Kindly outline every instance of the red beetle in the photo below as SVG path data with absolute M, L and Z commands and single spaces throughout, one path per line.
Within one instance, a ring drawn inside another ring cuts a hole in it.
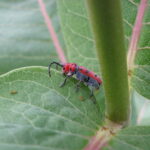
M 60 87 L 64 86 L 68 78 L 73 77 L 71 76 L 76 75 L 76 79 L 79 80 L 79 81 L 76 86 L 76 87 L 77 92 L 80 86 L 81 82 L 85 83 L 86 85 L 91 87 L 91 92 L 90 97 L 91 97 L 95 96 L 93 94 L 93 90 L 95 89 L 99 89 L 99 88 L 102 83 L 102 81 L 98 75 L 97 75 L 93 72 L 88 70 L 84 67 L 83 66 L 79 66 L 75 63 L 70 63 L 62 64 L 57 62 L 54 62 L 50 63 L 48 68 L 49 76 L 51 76 L 50 71 L 51 66 L 52 64 L 56 64 L 58 66 L 62 67 L 63 71 L 63 73 L 66 77 L 64 81 L 60 86 Z

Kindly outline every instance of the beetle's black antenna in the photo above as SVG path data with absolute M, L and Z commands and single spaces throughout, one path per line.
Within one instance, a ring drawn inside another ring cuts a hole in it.
M 64 65 L 57 62 L 53 61 L 55 62 L 50 63 L 48 67 L 48 72 L 50 77 L 51 76 L 50 69 L 53 64 L 56 64 L 56 66 L 64 67 L 62 66 Z

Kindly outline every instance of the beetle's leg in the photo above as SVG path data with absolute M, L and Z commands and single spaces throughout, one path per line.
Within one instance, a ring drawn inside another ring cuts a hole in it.
M 67 79 L 73 76 L 73 74 L 72 74 L 68 76 L 67 75 L 63 83 L 61 83 L 59 87 L 63 87 L 66 83 Z
M 69 77 L 67 75 L 63 83 L 60 84 L 59 87 L 63 87 L 66 83 L 66 82 Z
M 78 92 L 82 81 L 80 79 L 79 81 L 76 85 L 76 92 Z
M 94 90 L 93 87 L 91 89 L 90 98 L 94 96 L 93 91 Z
M 91 90 L 90 97 L 94 104 L 96 104 L 96 100 L 93 93 L 94 89 L 92 86 Z

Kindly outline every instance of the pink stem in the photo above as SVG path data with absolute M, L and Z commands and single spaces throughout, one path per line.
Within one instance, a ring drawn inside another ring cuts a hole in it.
M 96 137 L 93 137 L 89 143 L 84 149 L 85 150 L 102 150 L 103 147 L 107 145 L 108 139 L 104 139 L 106 138 L 104 135 L 103 137 L 96 139 Z
M 134 62 L 135 56 L 136 54 L 138 41 L 139 39 L 142 26 L 142 22 L 144 17 L 144 15 L 146 8 L 148 5 L 148 0 L 141 0 L 141 2 L 139 6 L 138 11 L 136 18 L 135 24 L 133 30 L 130 43 L 128 53 L 128 64 L 129 70 L 132 69 Z
M 56 34 L 53 27 L 50 17 L 49 17 L 47 12 L 46 9 L 45 5 L 43 1 L 44 0 L 38 0 L 39 5 L 43 16 L 45 20 L 45 22 L 46 24 L 52 39 L 57 52 L 59 58 L 62 63 L 66 63 L 67 62 L 63 51 L 61 47 Z
M 84 150 L 101 150 L 106 146 L 108 145 L 108 142 L 112 137 L 113 136 L 111 130 L 112 132 L 112 129 L 105 127 L 103 127 L 99 129 L 95 136 L 93 136 L 89 142 L 84 148 Z M 114 128 L 115 130 L 115 126 L 111 124 Z M 121 127 L 120 126 L 116 126 L 116 128 L 117 130 L 117 127 Z

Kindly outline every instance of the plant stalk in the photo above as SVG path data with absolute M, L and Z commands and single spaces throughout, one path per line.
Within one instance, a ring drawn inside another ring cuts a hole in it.
M 87 7 L 95 40 L 97 52 L 100 63 L 104 88 L 106 101 L 106 120 L 111 121 L 118 124 L 126 125 L 128 122 L 130 114 L 130 113 L 129 91 L 128 87 L 127 68 L 125 43 L 124 42 L 123 25 L 122 21 L 121 8 L 120 0 L 86 0 Z

